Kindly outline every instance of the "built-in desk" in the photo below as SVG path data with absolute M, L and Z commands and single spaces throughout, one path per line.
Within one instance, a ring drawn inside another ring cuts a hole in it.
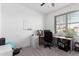
M 72 51 L 72 43 L 73 39 L 71 38 L 64 37 L 60 36 L 53 36 L 57 41 L 57 47 L 64 50 L 70 49 L 68 50 Z
M 52 37 L 59 38 L 67 40 L 72 40 L 72 38 L 70 38 L 62 36 L 54 36 Z

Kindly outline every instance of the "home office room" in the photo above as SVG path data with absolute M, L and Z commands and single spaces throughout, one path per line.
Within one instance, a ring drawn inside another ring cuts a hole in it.
M 0 56 L 79 56 L 79 3 L 71 2 L 73 3 L 65 3 L 61 2 L 61 3 L 52 2 L 48 3 L 48 2 L 30 3 L 32 2 L 26 3 L 20 3 L 22 2 L 18 3 L 19 2 L 13 3 L 7 3 L 3 2 L 5 3 L 0 3 Z

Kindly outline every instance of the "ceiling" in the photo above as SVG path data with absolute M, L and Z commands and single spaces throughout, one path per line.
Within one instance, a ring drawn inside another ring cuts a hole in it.
M 52 12 L 59 9 L 64 7 L 70 5 L 70 3 L 55 3 L 55 7 L 53 7 L 52 8 L 51 3 L 47 3 L 43 6 L 40 6 L 41 3 L 23 3 L 22 5 L 26 7 L 28 7 L 36 11 L 40 12 L 44 14 Z

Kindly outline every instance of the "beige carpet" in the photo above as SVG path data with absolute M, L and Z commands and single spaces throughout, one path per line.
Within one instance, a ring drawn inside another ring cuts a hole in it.
M 79 52 L 73 51 L 70 53 L 70 51 L 68 52 L 66 52 L 57 48 L 53 47 L 51 49 L 42 47 L 35 48 L 30 47 L 26 48 L 23 48 L 19 54 L 15 56 L 79 56 Z

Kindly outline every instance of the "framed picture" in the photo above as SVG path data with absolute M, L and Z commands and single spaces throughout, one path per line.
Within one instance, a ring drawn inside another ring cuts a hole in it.
M 31 26 L 29 21 L 25 20 L 23 20 L 23 30 L 32 30 Z

